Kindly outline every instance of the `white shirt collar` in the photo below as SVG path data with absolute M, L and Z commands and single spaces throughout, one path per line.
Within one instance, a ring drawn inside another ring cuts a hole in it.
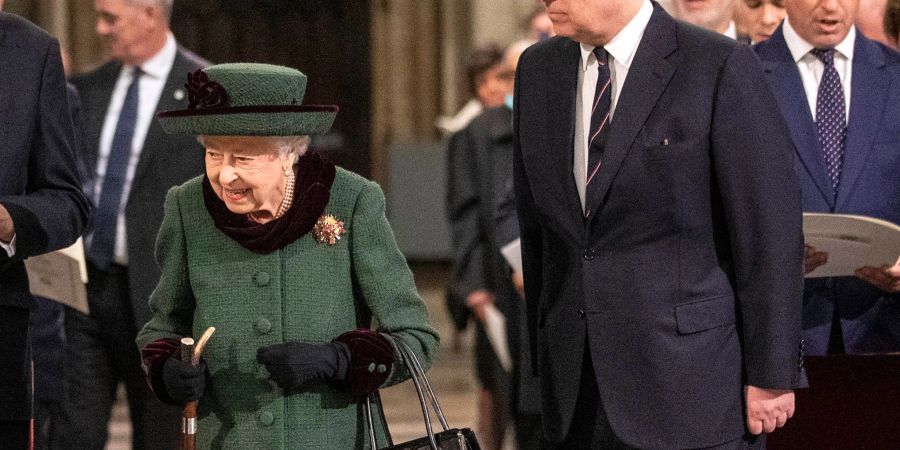
M 168 31 L 166 41 L 163 47 L 154 55 L 140 66 L 144 75 L 159 79 L 165 79 L 168 75 L 174 62 L 177 51 L 177 45 L 174 37 L 172 33 Z M 132 66 L 125 66 L 122 70 L 130 70 Z
M 786 43 L 791 54 L 795 62 L 799 62 L 815 47 L 803 39 L 790 24 L 789 18 L 786 18 L 783 24 L 783 32 Z M 844 56 L 848 61 L 852 61 L 856 33 L 855 26 L 851 26 L 850 30 L 844 40 L 839 43 L 834 47 L 836 52 Z
M 649 0 L 644 0 L 639 11 L 623 29 L 608 43 L 604 47 L 607 52 L 619 63 L 623 65 L 627 70 L 629 68 L 644 31 L 651 18 L 653 10 L 653 6 Z M 582 70 L 587 71 L 594 61 L 592 54 L 595 47 L 587 44 L 580 43 L 582 58 L 581 57 Z
M 734 21 L 730 21 L 728 27 L 723 34 L 726 36 L 731 38 L 737 40 L 737 34 L 736 25 Z

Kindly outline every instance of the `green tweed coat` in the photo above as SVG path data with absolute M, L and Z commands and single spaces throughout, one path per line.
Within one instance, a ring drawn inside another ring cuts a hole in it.
M 325 213 L 344 221 L 348 232 L 334 245 L 318 244 L 311 232 L 282 249 L 263 256 L 249 251 L 217 229 L 204 204 L 200 176 L 170 190 L 165 201 L 165 214 L 157 242 L 157 257 L 162 269 L 161 279 L 150 299 L 153 316 L 136 338 L 139 348 L 158 339 L 200 335 L 210 325 L 218 329 L 203 353 L 209 372 L 205 394 L 199 402 L 198 449 L 349 449 L 369 447 L 362 410 L 342 387 L 324 382 L 307 392 L 287 396 L 270 380 L 264 367 L 255 361 L 258 347 L 294 340 L 325 343 L 373 318 L 381 331 L 405 339 L 425 365 L 432 361 L 439 339 L 428 321 L 426 308 L 415 288 L 411 272 L 398 248 L 384 213 L 384 196 L 378 185 L 338 167 Z M 409 378 L 399 358 L 385 384 L 394 384 Z

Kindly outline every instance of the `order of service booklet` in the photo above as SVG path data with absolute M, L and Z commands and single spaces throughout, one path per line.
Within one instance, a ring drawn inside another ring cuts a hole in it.
M 47 298 L 73 308 L 85 314 L 89 313 L 85 284 L 87 280 L 87 272 L 84 254 L 84 248 L 81 237 L 71 247 L 26 259 L 25 263 L 28 274 L 30 290 L 33 295 Z
M 806 244 L 828 254 L 828 262 L 805 276 L 809 278 L 840 276 L 853 276 L 856 269 L 866 266 L 880 267 L 884 265 L 900 264 L 900 226 L 887 221 L 866 216 L 822 213 L 803 213 L 803 231 Z

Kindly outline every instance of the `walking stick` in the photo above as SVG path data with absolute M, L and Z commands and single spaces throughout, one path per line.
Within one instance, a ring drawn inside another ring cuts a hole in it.
M 183 408 L 182 435 L 182 450 L 196 450 L 197 412 L 197 401 L 193 400 L 186 403 Z M 181 338 L 181 361 L 195 367 L 197 365 L 203 350 L 212 334 L 215 332 L 215 327 L 209 327 L 202 335 L 195 345 L 194 338 L 188 337 Z

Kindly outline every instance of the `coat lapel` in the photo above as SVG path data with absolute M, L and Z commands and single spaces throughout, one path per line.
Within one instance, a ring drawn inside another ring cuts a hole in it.
M 587 196 L 586 203 L 592 211 L 599 211 L 615 177 L 630 149 L 634 140 L 667 86 L 675 71 L 675 67 L 665 59 L 677 49 L 676 22 L 655 3 L 654 10 L 634 57 L 621 93 L 619 95 L 613 119 L 610 123 L 610 135 L 602 156 L 602 165 L 598 173 L 597 187 L 594 195 Z M 599 215 L 591 214 L 591 220 Z
M 782 111 L 788 123 L 797 154 L 810 177 L 831 209 L 834 209 L 833 189 L 827 173 L 824 157 L 818 139 L 816 127 L 809 106 L 799 71 L 784 39 L 782 28 L 780 27 L 766 44 L 767 51 L 761 55 L 763 68 L 768 77 L 775 94 L 780 101 Z
M 890 79 L 884 69 L 885 61 L 877 46 L 857 32 L 852 70 L 849 123 L 841 174 L 835 209 L 840 210 L 847 204 L 853 191 L 853 187 L 861 175 L 873 148 L 873 141 L 877 131 L 885 104 L 885 93 L 889 91 Z
M 565 211 L 565 216 L 563 220 L 574 237 L 581 237 L 580 227 L 583 222 L 580 203 L 573 173 L 577 86 L 580 55 L 579 45 L 576 41 L 565 40 L 554 59 L 554 72 L 547 77 L 547 123 L 550 129 L 546 131 L 550 137 L 550 151 L 541 158 L 551 170 L 547 172 L 556 180 L 564 180 L 546 184 L 553 187 L 555 195 Z

